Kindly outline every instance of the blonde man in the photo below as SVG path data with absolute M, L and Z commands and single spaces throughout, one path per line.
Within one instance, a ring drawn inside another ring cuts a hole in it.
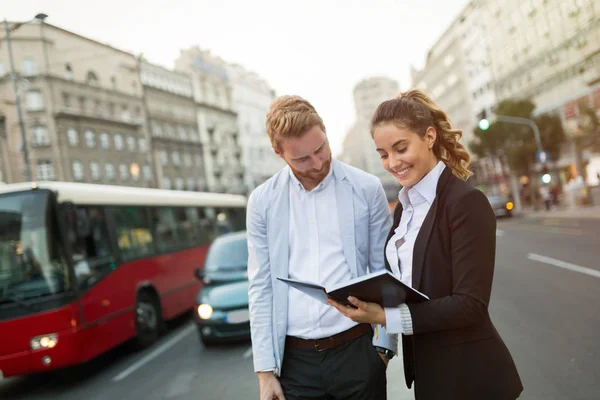
M 391 218 L 384 190 L 378 178 L 332 158 L 324 123 L 312 105 L 300 96 L 282 96 L 273 102 L 266 118 L 266 128 L 274 150 L 288 165 L 252 192 L 248 202 L 247 224 L 249 259 L 248 266 L 250 313 L 254 367 L 259 376 L 260 399 L 296 399 L 377 400 L 386 399 L 386 366 L 397 350 L 397 335 L 387 335 L 384 328 L 369 324 L 358 324 L 340 314 L 332 307 L 324 305 L 279 281 L 277 277 L 288 277 L 330 285 L 384 268 L 384 244 L 391 225 Z

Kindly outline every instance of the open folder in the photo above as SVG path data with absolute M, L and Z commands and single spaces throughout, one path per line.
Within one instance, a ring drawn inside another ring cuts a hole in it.
M 319 301 L 326 305 L 328 296 L 341 304 L 353 306 L 348 302 L 347 297 L 352 296 L 363 301 L 376 303 L 384 307 L 397 307 L 401 304 L 407 304 L 421 302 L 429 300 L 427 296 L 406 285 L 397 278 L 390 272 L 386 270 L 382 270 L 364 275 L 356 278 L 327 287 L 312 282 L 278 277 L 279 280 Z

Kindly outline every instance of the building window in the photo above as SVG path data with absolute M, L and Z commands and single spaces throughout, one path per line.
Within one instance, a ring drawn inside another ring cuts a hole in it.
M 184 161 L 184 165 L 187 167 L 191 167 L 192 165 L 192 158 L 190 154 L 186 153 L 185 153 L 183 157 Z
M 83 180 L 84 176 L 83 166 L 81 162 L 79 161 L 74 161 L 72 165 L 73 179 L 77 181 L 79 181 Z
M 185 140 L 187 139 L 187 136 L 185 128 L 182 126 L 178 126 L 177 128 L 178 134 L 180 139 Z
M 101 133 L 100 136 L 101 147 L 104 149 L 108 149 L 110 146 L 110 139 L 108 134 L 106 133 Z
M 94 148 L 96 145 L 96 137 L 94 133 L 90 130 L 87 130 L 85 133 L 86 145 L 90 148 Z
M 122 120 L 127 121 L 131 121 L 131 114 L 126 105 L 123 105 L 122 108 L 121 116 Z
M 113 165 L 111 164 L 106 164 L 105 167 L 105 175 L 108 180 L 113 180 L 115 177 L 115 169 Z
M 142 168 L 142 174 L 145 181 L 150 181 L 152 178 L 152 173 L 151 166 L 149 165 L 144 165 Z
M 90 168 L 91 176 L 92 180 L 99 180 L 100 178 L 100 168 L 98 163 L 96 162 L 91 162 L 90 164 Z
M 165 150 L 161 150 L 159 153 L 159 155 L 160 161 L 162 166 L 167 166 L 168 164 L 168 155 L 166 151 Z
M 128 136 L 127 139 L 128 150 L 132 152 L 134 152 L 136 149 L 136 142 L 134 137 L 132 136 Z
M 73 128 L 69 128 L 67 132 L 68 137 L 68 141 L 71 146 L 77 146 L 79 142 L 78 130 L 77 132 L 77 130 Z
M 117 88 L 117 83 L 116 78 L 115 76 L 111 76 L 110 80 L 111 82 L 111 86 L 113 90 L 116 90 Z
M 115 147 L 118 151 L 123 150 L 124 146 L 124 142 L 123 137 L 121 134 L 118 134 L 114 136 Z
M 46 146 L 50 145 L 50 140 L 46 126 L 36 125 L 31 127 L 32 145 L 35 146 Z
M 38 180 L 55 180 L 55 174 L 54 167 L 52 161 L 48 160 L 41 160 L 37 162 L 37 174 Z
M 194 191 L 196 187 L 196 186 L 194 178 L 188 178 L 187 181 L 187 189 L 191 191 Z
M 139 149 L 141 153 L 144 153 L 148 151 L 146 139 L 144 138 L 140 138 L 139 141 Z
M 91 86 L 97 86 L 99 85 L 99 81 L 98 77 L 95 72 L 91 71 L 89 71 L 86 76 L 86 83 Z
M 199 154 L 197 154 L 194 156 L 195 160 L 195 164 L 197 167 L 201 167 L 202 165 L 202 156 Z
M 158 137 L 162 136 L 162 128 L 160 124 L 156 122 L 151 122 L 152 130 L 153 135 Z
M 30 111 L 39 111 L 43 109 L 44 107 L 43 99 L 42 95 L 40 91 L 28 91 L 26 94 L 26 98 L 25 98 L 27 110 Z
M 177 167 L 178 167 L 181 165 L 181 161 L 179 152 L 175 151 L 176 152 L 172 152 L 172 157 L 173 165 Z
M 176 190 L 184 190 L 184 179 L 182 178 L 177 178 L 176 181 L 175 186 L 176 184 Z
M 125 180 L 129 177 L 129 173 L 128 168 L 126 164 L 120 164 L 119 167 L 120 180 Z
M 165 177 L 163 181 L 163 189 L 167 189 L 167 190 L 171 189 L 171 182 L 170 178 L 166 177 Z
M 73 73 L 71 65 L 68 62 L 65 66 L 65 79 L 70 80 L 74 79 L 73 78 Z
M 37 71 L 36 64 L 35 60 L 31 58 L 26 58 L 22 60 L 22 75 L 25 76 L 33 76 L 37 75 Z

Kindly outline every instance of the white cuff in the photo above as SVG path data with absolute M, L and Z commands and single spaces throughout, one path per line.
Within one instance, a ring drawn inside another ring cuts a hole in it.
M 386 308 L 384 309 L 386 317 L 386 331 L 392 334 L 396 334 L 413 335 L 413 330 L 412 319 L 409 308 L 406 304 L 402 304 L 397 308 Z

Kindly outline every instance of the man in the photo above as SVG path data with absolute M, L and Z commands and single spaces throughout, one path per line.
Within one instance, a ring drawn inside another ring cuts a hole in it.
M 249 300 L 254 367 L 259 379 L 261 399 L 349 399 L 386 399 L 386 365 L 397 350 L 397 336 L 386 334 L 384 327 L 356 323 L 340 314 L 332 307 L 323 304 L 279 281 L 278 277 L 294 278 L 330 285 L 362 275 L 369 271 L 385 269 L 383 245 L 392 223 L 383 187 L 376 177 L 333 159 L 323 121 L 310 103 L 299 96 L 283 96 L 274 101 L 267 115 L 266 128 L 275 151 L 288 165 L 253 191 L 249 198 L 247 216 Z

